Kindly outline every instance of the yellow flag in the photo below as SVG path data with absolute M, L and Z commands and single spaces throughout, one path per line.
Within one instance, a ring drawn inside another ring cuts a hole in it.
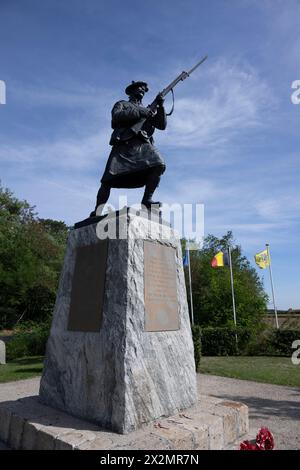
M 255 255 L 255 261 L 258 266 L 262 269 L 263 269 L 267 268 L 270 264 L 270 260 L 269 258 L 268 251 L 267 249 Z

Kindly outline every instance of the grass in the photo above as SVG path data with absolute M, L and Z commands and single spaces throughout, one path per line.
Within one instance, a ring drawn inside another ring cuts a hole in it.
M 200 372 L 215 375 L 253 381 L 296 387 L 300 387 L 300 365 L 293 365 L 290 358 L 282 357 L 246 357 L 242 356 L 216 357 L 206 357 L 202 356 L 200 364 Z M 0 365 L 0 383 L 8 382 L 30 378 L 41 375 L 43 367 L 43 356 L 34 356 L 17 359 L 5 365 Z
M 20 359 L 16 359 L 4 365 L 0 365 L 0 383 L 2 383 L 26 379 L 41 375 L 43 367 L 43 356 L 36 356 L 32 357 L 24 357 Z
M 300 387 L 300 365 L 294 365 L 289 357 L 267 357 L 263 356 L 255 357 L 233 356 L 225 357 L 208 357 L 202 356 L 200 364 L 200 372 L 202 373 L 247 380 L 296 387 Z

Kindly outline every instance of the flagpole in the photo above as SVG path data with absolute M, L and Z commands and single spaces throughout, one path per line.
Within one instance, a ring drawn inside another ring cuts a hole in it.
M 187 251 L 188 255 L 188 263 L 189 277 L 190 295 L 191 314 L 191 321 L 192 327 L 194 324 L 194 320 L 193 305 L 192 288 L 191 268 L 190 263 L 190 251 L 188 247 Z
M 231 282 L 232 298 L 233 312 L 235 328 L 237 327 L 236 315 L 235 300 L 234 292 L 233 275 L 232 263 L 231 254 L 231 249 L 229 245 L 228 248 L 228 252 L 229 260 L 230 272 Z M 237 332 L 235 332 L 236 341 L 236 345 L 238 345 Z
M 269 244 L 266 244 L 266 247 L 268 255 L 269 265 L 269 269 L 271 285 L 273 300 L 274 312 L 275 316 L 276 324 L 277 329 L 279 329 L 278 319 L 277 312 L 276 304 L 275 299 L 274 287 L 273 282 L 273 278 L 271 264 L 271 259 L 270 255 Z

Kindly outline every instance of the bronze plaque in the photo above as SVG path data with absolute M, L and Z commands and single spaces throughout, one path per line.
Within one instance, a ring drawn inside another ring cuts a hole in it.
M 105 277 L 107 256 L 108 240 L 102 240 L 94 244 L 77 248 L 75 266 L 73 277 L 70 308 L 68 326 L 68 330 L 72 331 L 91 332 L 97 332 L 101 329 L 103 303 L 105 283 Z
M 148 241 L 144 241 L 144 282 L 145 288 L 144 292 L 145 298 L 145 331 L 170 331 L 179 329 L 179 319 L 177 290 L 177 280 L 175 256 L 176 252 L 174 248 L 168 247 Z

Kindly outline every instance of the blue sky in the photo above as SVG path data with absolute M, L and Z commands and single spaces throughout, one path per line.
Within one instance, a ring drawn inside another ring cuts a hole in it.
M 19 197 L 35 205 L 40 217 L 59 219 L 71 224 L 86 217 L 93 207 L 98 186 L 109 151 L 110 113 L 113 103 L 124 98 L 124 87 L 133 80 L 145 80 L 150 84 L 150 90 L 144 101 L 148 102 L 182 70 L 187 70 L 206 53 L 210 58 L 187 80 L 175 89 L 175 110 L 169 121 L 167 131 L 156 133 L 156 143 L 166 160 L 167 168 L 157 193 L 159 199 L 166 202 L 205 203 L 205 232 L 220 236 L 230 229 L 252 263 L 254 253 L 263 250 L 266 242 L 270 243 L 278 308 L 300 308 L 299 254 L 300 250 L 299 137 L 300 105 L 291 104 L 292 82 L 300 79 L 299 59 L 300 43 L 300 3 L 296 0 L 139 0 L 0 0 L 0 80 L 4 80 L 7 88 L 6 105 L 0 105 L 0 142 L 1 182 Z M 142 193 L 141 189 L 127 191 L 129 204 L 140 202 Z M 268 271 L 258 271 L 264 278 L 266 290 L 270 293 Z M 113 190 L 111 202 L 115 201 L 120 191 Z M 168 98 L 166 108 L 172 105 Z

